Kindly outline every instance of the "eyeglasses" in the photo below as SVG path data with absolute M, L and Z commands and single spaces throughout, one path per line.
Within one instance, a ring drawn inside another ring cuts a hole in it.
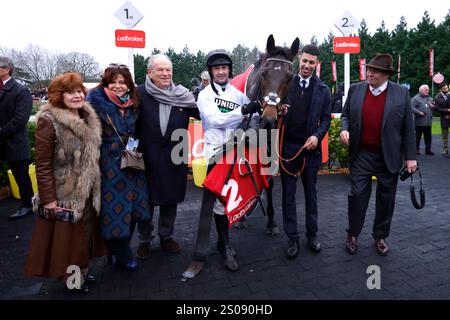
M 110 64 L 109 64 L 108 68 L 126 69 L 129 69 L 127 65 L 124 64 L 112 63 Z

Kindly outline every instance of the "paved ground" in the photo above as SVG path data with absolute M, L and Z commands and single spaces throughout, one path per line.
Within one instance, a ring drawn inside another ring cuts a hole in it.
M 360 245 L 359 252 L 353 257 L 344 252 L 348 182 L 348 175 L 321 175 L 318 180 L 319 200 L 319 237 L 324 250 L 319 254 L 312 254 L 304 244 L 297 259 L 289 261 L 284 254 L 287 240 L 283 233 L 275 238 L 264 234 L 265 219 L 260 212 L 256 212 L 249 221 L 249 228 L 245 230 L 232 229 L 231 234 L 232 243 L 238 252 L 239 272 L 232 273 L 225 270 L 220 256 L 215 249 L 216 234 L 211 232 L 210 253 L 205 269 L 194 279 L 187 282 L 180 281 L 182 273 L 189 265 L 196 235 L 200 204 L 201 190 L 189 182 L 186 200 L 179 208 L 175 236 L 184 248 L 180 254 L 171 255 L 164 252 L 154 242 L 151 259 L 140 263 L 138 271 L 131 273 L 118 270 L 115 266 L 106 264 L 106 258 L 96 259 L 93 269 L 100 280 L 89 295 L 82 296 L 67 292 L 62 284 L 50 279 L 27 279 L 22 272 L 32 231 L 34 217 L 30 216 L 13 222 L 6 221 L 6 217 L 18 208 L 19 202 L 13 199 L 0 200 L 0 299 L 224 299 L 276 299 L 280 300 L 295 299 L 450 299 L 450 270 L 448 264 L 450 260 L 450 159 L 440 155 L 440 137 L 434 136 L 435 156 L 419 156 L 428 203 L 424 210 L 414 210 L 409 198 L 409 183 L 401 182 L 398 189 L 396 208 L 393 220 L 391 236 L 388 240 L 391 250 L 387 257 L 381 257 L 376 254 L 370 234 L 374 213 L 374 193 L 368 212 L 365 226 L 359 240 Z M 381 289 L 369 290 L 366 285 L 368 277 L 367 268 L 372 265 L 379 265 L 381 274 Z M 281 210 L 281 191 L 280 180 L 276 177 L 274 194 L 277 224 L 282 227 Z M 300 229 L 304 233 L 304 225 L 302 188 L 300 183 L 297 197 Z M 137 240 L 134 236 L 132 245 L 137 248 Z

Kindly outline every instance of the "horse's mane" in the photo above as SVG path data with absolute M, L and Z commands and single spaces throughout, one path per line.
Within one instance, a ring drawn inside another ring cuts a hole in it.
M 288 60 L 290 59 L 290 49 L 284 47 L 276 46 L 270 55 L 266 52 L 260 54 L 258 59 L 255 63 L 255 68 L 258 68 L 262 63 L 266 61 L 267 58 L 272 57 L 281 57 Z

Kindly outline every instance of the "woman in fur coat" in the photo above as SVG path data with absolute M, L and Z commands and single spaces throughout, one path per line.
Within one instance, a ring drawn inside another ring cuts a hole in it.
M 85 282 L 95 282 L 95 276 L 88 274 L 89 260 L 95 256 L 103 255 L 97 220 L 97 216 L 100 211 L 100 175 L 99 164 L 101 137 L 101 124 L 94 110 L 85 100 L 86 91 L 81 76 L 77 73 L 67 73 L 55 78 L 49 85 L 49 103 L 42 107 L 37 115 L 36 144 L 36 170 L 38 193 L 34 199 L 34 208 L 37 215 L 24 273 L 31 276 L 54 277 L 64 281 L 73 271 L 68 271 L 68 267 L 72 265 L 81 271 L 78 281 L 71 281 L 76 284 L 75 288 L 87 293 L 89 289 Z M 73 217 L 73 221 L 65 221 L 61 216 L 64 212 L 67 217 Z M 40 203 L 40 211 L 36 205 Z
M 110 251 L 115 257 L 118 265 L 130 271 L 136 270 L 137 264 L 129 244 L 136 222 L 150 219 L 149 200 L 145 171 L 128 168 L 121 169 L 121 159 L 127 145 L 137 149 L 139 145 L 135 139 L 135 127 L 138 111 L 135 86 L 130 71 L 126 65 L 118 64 L 111 64 L 105 70 L 100 83 L 98 87 L 90 91 L 87 99 L 91 104 L 100 118 L 102 125 L 102 139 L 100 161 L 102 205 L 100 215 L 100 225 L 103 238 L 107 240 Z

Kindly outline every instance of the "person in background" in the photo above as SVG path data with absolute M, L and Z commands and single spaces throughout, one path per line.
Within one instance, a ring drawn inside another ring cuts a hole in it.
M 52 80 L 49 87 L 49 103 L 42 106 L 37 115 L 36 142 L 36 172 L 38 193 L 35 197 L 35 211 L 40 213 L 36 218 L 24 273 L 30 276 L 53 277 L 62 280 L 67 279 L 67 267 L 73 265 L 78 266 L 83 276 L 80 280 L 81 286 L 74 291 L 89 292 L 88 284 L 96 281 L 95 275 L 88 273 L 90 259 L 104 255 L 105 251 L 101 240 L 97 217 L 100 209 L 100 174 L 99 163 L 101 139 L 101 124 L 95 111 L 85 100 L 86 91 L 81 76 L 77 73 L 67 73 Z M 62 213 L 66 213 L 66 217 L 74 217 L 72 222 L 58 219 Z
M 200 85 L 196 87 L 193 91 L 194 96 L 196 101 L 198 100 L 198 96 L 201 91 L 207 86 L 208 86 L 210 82 L 210 78 L 209 74 L 207 70 L 206 70 L 201 73 L 201 81 Z
M 441 129 L 443 144 L 442 155 L 448 155 L 448 133 L 450 125 L 450 98 L 448 85 L 445 83 L 440 84 L 440 92 L 434 97 L 435 108 L 439 111 L 440 115 L 440 119 Z
M 429 86 L 424 84 L 419 87 L 419 92 L 412 98 L 411 103 L 412 112 L 413 112 L 415 120 L 416 144 L 416 150 L 417 154 L 420 154 L 420 143 L 422 134 L 424 135 L 425 145 L 425 153 L 428 155 L 434 155 L 431 149 L 432 139 L 431 129 L 432 125 L 433 118 L 433 114 L 432 110 L 434 107 L 433 99 L 429 95 Z
M 30 154 L 30 150 L 27 125 L 32 109 L 33 99 L 29 90 L 12 78 L 14 71 L 14 65 L 11 59 L 0 55 L 0 168 L 3 164 L 3 160 L 7 162 L 17 183 L 21 200 L 21 208 L 9 216 L 7 220 L 15 220 L 23 217 L 32 212 L 32 207 L 31 200 L 33 196 L 33 192 L 31 180 L 29 174 Z
M 100 84 L 89 92 L 87 99 L 91 104 L 99 116 L 102 124 L 102 140 L 100 161 L 102 205 L 100 215 L 100 224 L 103 238 L 107 240 L 110 251 L 115 257 L 118 265 L 133 272 L 138 266 L 129 244 L 136 222 L 150 219 L 150 208 L 145 171 L 131 168 L 121 169 L 121 157 L 127 145 L 131 145 L 136 139 L 136 122 L 139 110 L 136 89 L 129 69 L 126 65 L 111 63 L 104 71 Z M 139 148 L 138 142 L 134 147 Z

